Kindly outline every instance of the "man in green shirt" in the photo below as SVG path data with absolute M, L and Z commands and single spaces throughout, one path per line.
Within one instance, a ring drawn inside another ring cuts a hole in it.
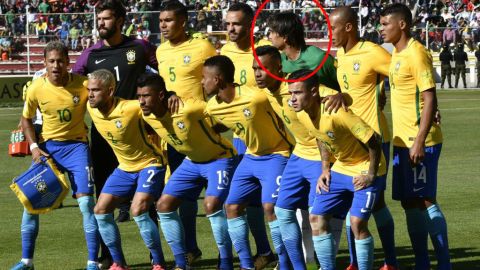
M 47 0 L 43 0 L 43 2 L 39 4 L 38 9 L 40 12 L 41 13 L 48 13 L 50 9 L 50 5 L 47 2 Z
M 326 52 L 315 46 L 307 46 L 305 41 L 304 28 L 300 18 L 295 14 L 291 12 L 280 12 L 269 17 L 267 24 L 270 30 L 269 37 L 273 45 L 282 52 L 282 71 L 289 74 L 297 70 L 304 69 L 315 70 L 324 59 Z M 329 54 L 324 64 L 318 71 L 317 75 L 321 84 L 340 92 L 340 87 L 337 81 L 335 59 Z

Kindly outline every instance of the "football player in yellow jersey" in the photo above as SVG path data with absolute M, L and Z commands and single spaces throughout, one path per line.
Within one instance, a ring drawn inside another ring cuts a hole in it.
M 285 245 L 294 269 L 306 269 L 304 255 L 302 251 L 302 237 L 304 238 L 304 242 L 311 242 L 312 255 L 313 257 L 313 246 L 311 230 L 300 230 L 299 223 L 295 217 L 297 209 L 306 209 L 313 204 L 316 184 L 321 172 L 321 161 L 320 154 L 316 140 L 298 120 L 295 110 L 292 108 L 287 84 L 270 77 L 259 65 L 257 61 L 253 60 L 253 68 L 258 87 L 265 91 L 272 107 L 276 113 L 295 138 L 296 144 L 292 154 L 289 159 L 282 175 L 282 180 L 278 198 L 276 203 L 275 212 L 278 218 L 283 241 Z M 279 77 L 284 77 L 281 67 L 281 58 L 280 53 L 274 46 L 261 46 L 256 48 L 256 52 L 262 65 L 273 74 Z M 335 219 L 336 224 L 330 224 L 332 228 L 338 228 L 336 237 L 340 238 L 343 223 L 343 219 Z M 308 212 L 307 211 L 306 223 L 309 229 Z M 306 237 L 310 237 L 309 241 L 305 241 Z
M 248 228 L 246 220 L 245 209 L 250 202 L 259 201 L 258 194 L 261 190 L 261 200 L 270 228 L 274 246 L 279 256 L 280 269 L 288 269 L 290 263 L 281 236 L 274 210 L 282 173 L 292 148 L 288 132 L 282 128 L 265 94 L 260 91 L 242 91 L 244 87 L 236 85 L 234 81 L 234 65 L 228 57 L 219 55 L 208 59 L 204 65 L 202 83 L 207 95 L 212 96 L 207 105 L 207 113 L 220 125 L 230 129 L 245 141 L 248 148 L 245 155 L 239 164 L 233 176 L 229 194 L 226 201 L 229 233 L 240 260 L 241 269 L 254 269 L 248 238 Z
M 315 75 L 304 81 L 289 84 L 292 106 L 298 112 L 297 116 L 299 120 L 319 142 L 322 158 L 322 173 L 318 181 L 317 192 L 311 212 L 311 217 L 315 249 L 322 269 L 335 269 L 334 240 L 327 223 L 332 215 L 346 215 L 350 208 L 352 229 L 355 235 L 355 242 L 358 260 L 358 267 L 363 270 L 372 269 L 373 265 L 373 238 L 368 229 L 368 220 L 377 198 L 382 179 L 386 177 L 386 166 L 384 157 L 381 151 L 381 137 L 359 117 L 354 114 L 351 110 L 328 113 L 322 105 L 318 90 L 318 79 Z M 296 79 L 303 78 L 312 71 L 309 70 L 300 70 L 291 74 L 290 79 Z M 330 157 L 332 153 L 336 159 L 334 165 L 330 169 Z
M 170 178 L 157 204 L 158 213 L 165 238 L 169 244 L 175 257 L 176 269 L 186 269 L 188 265 L 186 259 L 184 232 L 177 210 L 183 200 L 197 201 L 201 191 L 206 185 L 206 196 L 204 200 L 205 212 L 210 221 L 212 229 L 220 254 L 219 269 L 233 269 L 233 258 L 231 241 L 228 234 L 226 217 L 223 208 L 223 204 L 229 192 L 230 178 L 233 173 L 236 153 L 231 142 L 221 136 L 213 130 L 211 121 L 205 113 L 206 101 L 189 98 L 183 99 L 183 105 L 177 113 L 169 113 L 167 106 L 166 91 L 164 79 L 156 74 L 144 74 L 137 80 L 137 96 L 143 112 L 143 118 L 155 131 L 158 135 L 186 157 Z
M 382 135 L 382 148 L 388 164 L 390 149 L 390 135 L 385 115 L 382 110 L 384 97 L 384 80 L 388 75 L 391 55 L 379 45 L 364 40 L 360 40 L 357 25 L 358 20 L 357 13 L 351 7 L 345 6 L 336 8 L 331 14 L 332 34 L 333 45 L 338 48 L 337 55 L 337 77 L 344 97 L 349 101 L 349 108 L 379 134 Z M 394 230 L 394 221 L 384 199 L 384 191 L 386 187 L 385 182 L 375 205 L 373 213 L 385 255 L 384 265 L 381 270 L 398 269 L 395 251 Z M 347 236 L 350 253 L 350 265 L 348 269 L 356 269 L 357 265 L 355 247 L 353 234 L 350 228 L 349 218 L 347 218 Z
M 234 81 L 255 91 L 259 90 L 256 84 L 254 74 L 251 65 L 254 59 L 253 54 L 251 49 L 250 38 L 251 23 L 254 16 L 254 12 L 250 6 L 244 3 L 235 3 L 230 6 L 227 12 L 225 21 L 229 40 L 221 49 L 220 54 L 229 57 L 235 65 L 235 72 Z M 276 260 L 276 259 L 271 249 L 267 235 L 262 206 L 250 205 L 247 209 L 247 215 L 248 223 L 256 244 L 257 253 L 254 257 L 254 264 L 256 268 L 260 270 Z M 232 142 L 238 154 L 238 158 L 240 161 L 246 151 L 246 145 L 234 132 Z M 261 39 L 256 46 L 259 46 L 269 42 L 263 39 Z
M 166 86 L 169 91 L 173 91 L 181 98 L 188 98 L 192 97 L 201 100 L 206 100 L 201 85 L 203 63 L 208 58 L 216 54 L 216 50 L 207 40 L 199 39 L 195 39 L 187 35 L 186 30 L 186 26 L 188 23 L 188 16 L 187 9 L 184 5 L 177 1 L 169 1 L 162 6 L 159 19 L 161 32 L 163 36 L 167 41 L 163 43 L 158 47 L 157 52 L 158 69 L 159 73 L 165 80 Z M 192 202 L 185 200 L 180 207 L 180 214 L 185 230 L 187 255 L 191 264 L 201 256 L 201 252 L 198 247 L 196 239 L 196 219 L 198 208 L 197 202 Z M 183 160 L 185 156 L 179 153 L 172 147 L 167 146 L 170 170 L 171 169 L 173 173 Z
M 407 6 L 400 4 L 394 4 L 385 8 L 381 14 L 381 34 L 385 42 L 393 43 L 394 47 L 389 72 L 389 78 L 391 93 L 392 119 L 393 125 L 393 186 L 392 195 L 395 200 L 400 200 L 405 211 L 408 229 L 415 256 L 415 269 L 430 269 L 430 262 L 428 256 L 428 232 L 432 240 L 438 262 L 438 269 L 451 269 L 449 253 L 446 220 L 436 201 L 436 194 L 438 162 L 442 146 L 442 133 L 439 126 L 434 122 L 434 113 L 437 106 L 437 102 L 432 57 L 422 44 L 414 40 L 410 34 L 410 28 L 412 24 L 412 14 Z
M 44 64 L 47 70 L 47 75 L 32 82 L 28 90 L 22 115 L 21 123 L 26 139 L 29 143 L 34 162 L 40 162 L 42 156 L 52 158 L 60 170 L 69 174 L 73 195 L 77 200 L 83 219 L 83 224 L 88 252 L 87 270 L 93 270 L 98 269 L 98 257 L 99 239 L 97 223 L 94 216 L 93 182 L 91 168 L 91 160 L 87 140 L 87 129 L 84 122 L 85 108 L 88 93 L 84 85 L 86 77 L 72 74 L 67 71 L 69 63 L 68 48 L 59 42 L 49 42 L 45 48 L 44 53 Z M 39 228 L 39 216 L 35 214 L 29 214 L 25 208 L 22 218 L 22 260 L 11 269 L 15 270 L 28 269 L 33 269 L 33 258 L 35 243 Z M 43 128 L 38 142 L 35 134 L 32 119 L 36 114 L 37 107 L 41 110 L 43 117 Z
M 140 107 L 137 101 L 124 99 L 113 96 L 116 84 L 114 75 L 106 69 L 100 69 L 90 73 L 88 83 L 88 93 L 89 103 L 87 108 L 98 131 L 102 135 L 112 148 L 120 164 L 108 178 L 101 192 L 95 208 L 95 217 L 99 225 L 99 231 L 112 256 L 113 264 L 109 269 L 116 270 L 128 269 L 122 249 L 119 230 L 113 218 L 113 211 L 123 200 L 128 200 L 133 196 L 131 211 L 138 226 L 142 237 L 152 256 L 153 270 L 165 269 L 165 262 L 161 246 L 158 228 L 148 214 L 149 207 L 160 195 L 164 185 L 165 167 L 165 159 L 161 153 L 157 153 L 147 139 L 147 134 Z

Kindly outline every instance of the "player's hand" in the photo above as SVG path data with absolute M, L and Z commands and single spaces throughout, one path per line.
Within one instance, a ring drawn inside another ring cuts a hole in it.
M 385 93 L 386 92 L 381 92 L 379 96 L 379 106 L 382 111 L 383 111 L 385 106 L 387 102 L 387 97 Z
M 31 150 L 32 154 L 32 160 L 36 163 L 42 162 L 41 157 L 49 157 L 49 154 L 48 154 L 42 150 L 38 147 Z
M 22 130 L 22 121 L 20 118 L 20 120 L 17 127 L 18 130 Z
M 417 141 L 415 141 L 413 145 L 409 150 L 410 164 L 411 162 L 412 167 L 414 167 L 418 165 L 424 158 L 425 157 L 424 144 L 417 143 Z
M 345 111 L 348 111 L 348 107 L 347 102 L 341 92 L 336 94 L 327 96 L 322 99 L 322 103 L 326 104 L 325 105 L 325 110 L 329 113 L 333 112 L 332 111 L 336 113 L 341 106 Z
M 316 192 L 319 194 L 321 194 L 322 190 L 329 192 L 329 188 L 331 179 L 331 175 L 329 170 L 324 170 L 320 176 L 318 180 L 316 188 Z
M 438 125 L 442 124 L 441 123 L 441 114 L 439 109 L 437 109 L 434 116 L 434 121 L 433 119 L 434 123 L 436 123 Z
M 375 179 L 373 175 L 356 175 L 358 176 L 354 176 L 352 182 L 354 186 L 354 189 L 355 191 L 363 189 L 371 185 Z
M 177 113 L 179 109 L 183 104 L 182 100 L 177 96 L 177 95 L 173 94 L 168 98 L 167 102 L 168 108 L 172 114 Z

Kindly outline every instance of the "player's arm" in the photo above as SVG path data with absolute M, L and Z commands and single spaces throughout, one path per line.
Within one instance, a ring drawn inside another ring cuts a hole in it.
M 422 92 L 422 97 L 424 102 L 424 106 L 421 114 L 419 126 L 419 131 L 415 139 L 414 143 L 410 149 L 410 160 L 412 163 L 412 165 L 417 165 L 423 160 L 425 155 L 424 148 L 426 138 L 434 120 L 434 116 L 437 110 L 437 101 L 435 88 L 433 88 Z
M 178 113 L 179 108 L 183 105 L 183 104 L 182 100 L 178 97 L 174 91 L 167 91 L 166 95 L 167 99 L 167 106 L 170 111 L 170 113 Z
M 316 192 L 320 194 L 322 189 L 327 192 L 329 191 L 330 181 L 331 181 L 330 164 L 330 158 L 331 154 L 328 150 L 324 143 L 317 139 L 317 144 L 319 148 L 321 156 L 322 162 L 322 173 L 319 178 L 317 182 Z
M 21 120 L 20 120 L 24 135 L 30 146 L 30 149 L 32 153 L 32 160 L 36 163 L 40 162 L 42 156 L 48 157 L 49 155 L 40 149 L 37 143 L 35 132 L 32 120 L 31 118 L 27 118 L 23 116 L 22 115 Z
M 368 149 L 369 155 L 369 161 L 370 161 L 368 173 L 367 175 L 362 175 L 354 176 L 353 178 L 354 190 L 360 190 L 366 188 L 372 184 L 378 171 L 379 163 L 381 159 L 381 137 L 378 133 L 373 133 L 368 141 L 365 145 Z

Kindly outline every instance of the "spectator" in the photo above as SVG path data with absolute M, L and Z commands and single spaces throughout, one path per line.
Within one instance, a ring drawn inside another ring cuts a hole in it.
M 14 9 L 12 5 L 9 5 L 8 8 L 9 9 L 5 14 L 5 19 L 7 24 L 6 24 L 13 33 L 14 35 L 15 33 L 15 14 Z
M 38 5 L 38 11 L 41 13 L 49 13 L 51 9 L 50 5 L 47 2 L 47 0 L 43 0 L 41 4 Z
M 468 62 L 468 56 L 466 52 L 464 52 L 464 49 L 463 44 L 459 44 L 457 49 L 454 54 L 455 66 L 455 88 L 458 88 L 458 83 L 461 75 L 464 87 L 465 88 L 467 88 L 466 79 L 466 62 Z
M 150 30 L 146 29 L 141 25 L 139 25 L 137 31 L 137 39 L 142 39 L 148 42 L 149 40 L 150 34 L 151 34 Z
M 79 24 L 75 24 L 70 30 L 69 33 L 71 45 L 71 50 L 75 51 L 77 50 L 78 42 L 80 35 L 81 30 Z
M 441 15 L 444 20 L 447 21 L 453 18 L 452 12 L 451 14 L 448 10 L 449 9 L 445 7 L 443 10 L 443 13 Z
M 49 41 L 51 41 L 56 40 L 56 36 L 58 31 L 60 30 L 60 26 L 59 26 L 54 22 L 54 18 L 50 16 L 47 28 L 47 32 L 46 34 Z
M 85 23 L 81 32 L 81 41 L 82 51 L 90 47 L 92 39 L 92 31 L 88 23 Z
M 39 38 L 39 41 L 45 43 L 47 42 L 46 33 L 47 35 L 47 23 L 45 22 L 44 21 L 42 17 L 40 17 L 35 27 L 36 33 Z
M 69 35 L 69 29 L 68 24 L 63 24 L 57 34 L 58 37 L 61 42 L 67 47 L 69 46 L 69 39 L 68 41 Z
M 9 36 L 8 35 L 12 32 L 6 31 L 5 31 L 3 36 L 0 37 L 0 54 L 1 58 L 0 60 L 4 61 L 11 60 L 12 44 L 12 38 Z
M 291 1 L 289 0 L 280 0 L 279 8 L 281 12 L 284 11 L 288 11 L 292 9 Z
M 453 29 L 452 28 L 451 24 L 448 24 L 446 30 L 444 30 L 443 37 L 443 43 L 448 46 L 449 45 L 452 43 L 456 43 L 456 31 Z

